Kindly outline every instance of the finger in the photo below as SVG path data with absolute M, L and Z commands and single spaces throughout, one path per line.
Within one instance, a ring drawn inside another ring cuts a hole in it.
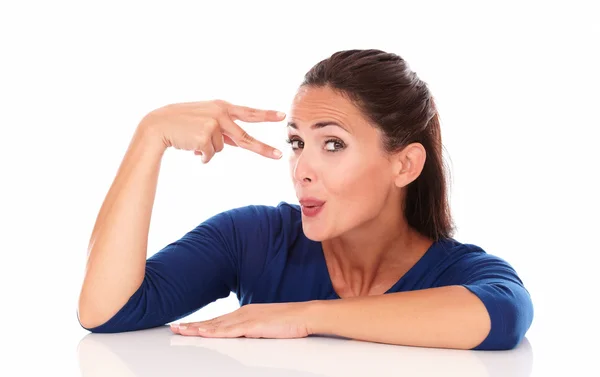
M 176 334 L 185 335 L 196 335 L 198 331 L 196 327 L 192 327 L 192 323 L 174 323 L 170 325 L 171 330 Z
M 179 324 L 175 323 L 171 323 L 173 324 L 170 324 L 170 329 L 173 333 L 178 334 L 179 334 Z
M 203 151 L 199 150 L 195 150 L 194 153 L 195 155 L 200 156 L 201 156 L 201 159 L 203 163 L 207 163 L 204 161 L 205 157 L 205 153 Z
M 245 122 L 269 122 L 267 121 L 275 122 L 282 121 L 285 117 L 285 113 L 272 110 L 262 110 L 244 106 L 231 105 L 227 109 L 228 113 L 232 119 L 236 119 L 241 120 Z
M 198 328 L 196 327 L 208 326 L 213 327 L 219 325 L 228 325 L 232 324 L 236 322 L 235 311 L 230 313 L 229 313 L 207 320 L 187 323 L 183 325 Z
M 222 133 L 218 131 L 214 131 L 212 135 L 212 143 L 214 147 L 214 149 L 216 153 L 221 152 L 224 148 L 224 137 Z
M 177 330 L 177 334 L 185 336 L 199 336 L 198 331 L 196 327 L 194 327 L 187 325 L 183 324 L 179 325 Z
M 232 146 L 237 147 L 239 146 L 228 136 L 223 134 L 223 138 L 225 143 Z
M 245 323 L 237 323 L 232 325 L 219 324 L 211 326 L 207 325 L 200 326 L 195 328 L 195 334 L 202 337 L 213 338 L 232 338 L 243 337 L 245 334 Z
M 229 136 L 239 147 L 249 150 L 269 158 L 278 159 L 282 156 L 282 153 L 275 148 L 255 139 L 233 121 L 224 117 L 220 122 L 223 132 Z
M 196 327 L 194 328 L 203 327 L 212 327 L 224 325 L 222 326 L 228 326 L 240 321 L 241 317 L 238 310 L 232 312 L 206 320 L 179 324 L 184 325 L 188 327 Z
M 202 154 L 201 159 L 204 164 L 208 163 L 211 160 L 215 153 L 215 149 L 211 140 L 211 142 L 206 143 L 206 144 L 203 149 L 200 150 L 201 154 Z
M 206 332 L 208 332 L 214 336 L 212 337 L 223 337 L 229 333 L 224 331 L 225 328 L 229 329 L 231 327 L 232 329 L 234 325 L 231 323 L 225 323 L 220 321 L 214 320 L 200 322 L 186 323 L 182 323 L 178 325 L 176 330 L 178 334 L 186 336 L 197 336 L 201 335 Z M 201 328 L 203 330 L 198 330 Z

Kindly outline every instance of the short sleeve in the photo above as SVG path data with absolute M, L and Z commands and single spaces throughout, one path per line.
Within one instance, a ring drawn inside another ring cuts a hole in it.
M 515 348 L 522 340 L 533 321 L 533 304 L 529 293 L 514 269 L 507 261 L 493 255 L 487 254 L 477 247 L 478 251 L 469 252 L 460 256 L 439 278 L 436 286 L 453 285 L 462 285 L 478 297 L 487 309 L 491 322 L 491 329 L 487 336 L 478 346 L 474 347 L 475 350 L 505 350 Z

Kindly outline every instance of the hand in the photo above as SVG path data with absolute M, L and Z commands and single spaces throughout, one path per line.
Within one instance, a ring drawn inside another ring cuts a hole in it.
M 222 151 L 225 144 L 244 148 L 270 158 L 278 159 L 282 154 L 274 148 L 255 139 L 233 121 L 240 120 L 247 122 L 277 122 L 286 118 L 284 113 L 268 110 L 260 110 L 247 107 L 234 105 L 222 100 L 209 101 L 181 103 L 172 104 L 156 109 L 145 116 L 138 126 L 150 131 L 163 142 L 165 148 L 172 147 L 178 149 L 194 151 L 195 155 L 201 155 L 203 163 L 208 163 L 216 153 Z
M 292 303 L 252 304 L 245 305 L 234 312 L 206 321 L 176 324 L 171 324 L 171 329 L 174 333 L 189 336 L 196 336 L 216 338 L 233 338 L 237 337 L 260 338 L 299 338 L 310 335 L 311 309 L 313 304 L 309 302 L 294 302 Z

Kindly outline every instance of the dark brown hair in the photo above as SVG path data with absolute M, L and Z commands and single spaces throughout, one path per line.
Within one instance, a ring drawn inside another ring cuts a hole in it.
M 423 235 L 435 240 L 452 237 L 454 229 L 448 198 L 448 186 L 443 158 L 439 115 L 432 95 L 426 83 L 417 77 L 404 59 L 397 55 L 374 49 L 362 50 L 353 49 L 337 52 L 313 66 L 306 74 L 301 86 L 328 87 L 349 99 L 358 107 L 365 117 L 383 131 L 382 148 L 389 153 L 394 153 L 415 142 L 421 143 L 426 151 L 426 160 L 422 171 L 418 178 L 407 186 L 404 207 L 405 216 L 409 224 Z

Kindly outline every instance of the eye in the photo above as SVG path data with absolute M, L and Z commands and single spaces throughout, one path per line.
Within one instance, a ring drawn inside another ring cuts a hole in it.
M 332 138 L 325 141 L 325 151 L 334 153 L 338 152 L 346 148 L 345 143 L 341 140 L 336 138 Z M 300 139 L 295 137 L 291 137 L 286 140 L 287 144 L 291 144 L 293 150 L 301 149 L 304 148 L 304 142 Z
M 339 139 L 330 139 L 326 141 L 326 150 L 329 152 L 338 152 L 344 149 L 345 148 L 345 144 Z M 332 149 L 328 149 L 327 146 L 331 146 Z
M 285 141 L 289 144 L 291 144 L 293 150 L 304 147 L 304 142 L 296 138 L 289 138 Z

